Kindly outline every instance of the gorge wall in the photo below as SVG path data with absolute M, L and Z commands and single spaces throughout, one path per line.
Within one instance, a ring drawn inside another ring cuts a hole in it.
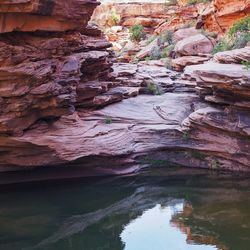
M 109 26 L 112 21 L 112 15 L 118 15 L 120 18 L 120 25 L 130 27 L 137 23 L 141 23 L 145 27 L 158 34 L 169 29 L 177 29 L 183 26 L 187 26 L 188 24 L 195 25 L 195 24 L 200 28 L 202 27 L 208 30 L 223 33 L 236 21 L 250 14 L 250 1 L 240 0 L 239 1 L 231 0 L 194 1 L 192 4 L 187 0 L 169 1 L 125 1 L 121 0 L 119 1 L 106 1 L 96 8 L 93 15 L 92 20 L 102 27 Z
M 109 49 L 110 45 L 96 26 L 88 24 L 94 10 L 98 4 L 96 0 L 56 0 L 52 1 L 38 0 L 13 0 L 0 3 L 1 44 L 0 53 L 0 171 L 26 170 L 35 168 L 55 171 L 43 176 L 39 171 L 36 177 L 26 177 L 33 179 L 66 178 L 104 174 L 120 174 L 133 172 L 149 165 L 180 166 L 250 171 L 249 136 L 249 89 L 250 73 L 240 65 L 240 60 L 250 60 L 249 46 L 243 51 L 234 51 L 235 54 L 220 54 L 215 56 L 214 61 L 207 65 L 186 66 L 184 76 L 167 68 L 160 62 L 143 62 L 136 64 L 113 63 L 112 53 Z M 147 84 L 156 81 L 163 90 L 163 94 L 154 96 L 146 95 L 130 99 L 147 90 Z M 222 15 L 215 11 L 203 16 L 202 22 L 211 15 Z M 0 182 L 4 183 L 7 179 L 1 173 Z M 245 12 L 249 9 L 245 6 L 240 12 Z M 64 173 L 65 169 L 70 169 L 70 173 Z M 200 97 L 196 94 L 198 89 Z M 184 8 L 195 8 L 188 6 Z

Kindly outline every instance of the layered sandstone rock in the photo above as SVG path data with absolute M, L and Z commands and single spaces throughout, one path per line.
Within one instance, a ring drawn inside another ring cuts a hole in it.
M 250 61 L 250 46 L 246 46 L 245 48 L 222 52 L 217 53 L 214 55 L 214 59 L 216 62 L 229 64 L 233 63 L 234 65 L 236 63 L 240 64 L 245 61 L 246 62 Z
M 183 128 L 188 130 L 190 140 L 194 142 L 199 148 L 200 152 L 208 152 L 215 157 L 211 161 L 211 168 L 218 169 L 222 168 L 226 166 L 230 169 L 245 170 L 249 170 L 250 164 L 249 144 L 250 132 L 250 97 L 249 93 L 250 87 L 250 71 L 242 64 L 232 64 L 232 60 L 237 63 L 244 50 L 247 54 L 248 48 L 228 52 L 218 53 L 215 57 L 217 61 L 223 62 L 223 64 L 215 62 L 210 62 L 205 64 L 194 66 L 187 66 L 184 72 L 185 76 L 196 80 L 197 84 L 197 89 L 201 97 L 214 106 L 199 110 L 189 116 L 183 123 Z
M 0 64 L 0 134 L 1 170 L 6 171 L 6 167 L 15 165 L 26 166 L 38 166 L 50 164 L 54 165 L 58 163 L 53 152 L 40 146 L 34 147 L 32 140 L 24 142 L 22 137 L 26 132 L 35 127 L 40 123 L 54 126 L 54 122 L 64 116 L 72 115 L 77 117 L 76 111 L 78 107 L 90 108 L 99 107 L 122 99 L 135 93 L 130 91 L 126 93 L 121 89 L 112 90 L 117 86 L 110 75 L 111 70 L 110 54 L 106 51 L 111 45 L 101 36 L 101 32 L 94 27 L 86 25 L 94 9 L 97 5 L 96 1 L 73 0 L 70 4 L 66 1 L 44 1 L 28 0 L 26 1 L 5 1 L 0 3 L 0 11 L 2 18 L 2 28 L 0 38 L 1 47 L 0 52 L 1 57 Z M 24 22 L 18 23 L 19 17 Z
M 35 167 L 54 167 L 56 178 L 66 177 L 57 167 L 66 166 L 75 171 L 71 176 L 107 174 L 121 174 L 131 172 L 152 164 L 152 159 L 162 161 L 167 164 L 176 164 L 184 166 L 249 171 L 250 162 L 249 149 L 249 111 L 250 105 L 249 84 L 250 78 L 249 71 L 238 61 L 248 54 L 247 49 L 220 54 L 215 55 L 216 62 L 194 66 L 186 66 L 185 75 L 188 80 L 182 79 L 180 74 L 167 69 L 164 61 L 154 61 L 135 64 L 115 64 L 111 67 L 111 56 L 107 49 L 110 45 L 95 27 L 86 25 L 97 2 L 89 0 L 73 0 L 70 7 L 66 1 L 53 1 L 54 7 L 44 3 L 45 9 L 52 12 L 41 12 L 41 8 L 37 7 L 37 1 L 15 1 L 11 6 L 8 0 L 0 4 L 3 16 L 21 11 L 32 28 L 28 29 L 26 24 L 21 27 L 10 22 L 11 26 L 3 26 L 0 42 L 0 171 L 27 169 Z M 197 55 L 197 51 L 202 54 L 211 52 L 213 44 L 207 37 L 199 34 L 179 41 L 183 46 L 177 45 L 178 52 L 182 55 Z M 56 20 L 57 25 L 50 26 L 44 22 L 46 18 Z M 152 94 L 129 99 L 140 93 Z M 42 16 L 39 22 L 31 22 L 32 19 Z M 75 8 L 85 7 L 83 12 L 78 12 Z M 196 88 L 203 100 L 194 93 Z M 218 62 L 231 63 L 233 59 L 236 64 L 222 64 Z M 48 179 L 53 177 L 47 174 Z M 20 30 L 15 32 L 5 31 Z M 104 108 L 108 104 L 114 104 Z
M 14 0 L 10 1 L 1 1 L 0 6 L 0 21 L 1 27 L 0 32 L 23 31 L 35 31 L 39 30 L 54 31 L 63 31 L 71 29 L 75 29 L 86 25 L 92 14 L 94 10 L 99 3 L 95 0 L 81 1 L 73 1 L 69 2 L 58 0 L 49 1 L 39 0 Z
M 203 22 L 204 24 L 204 28 L 208 29 L 212 31 L 216 31 L 222 33 L 228 30 L 236 21 L 241 19 L 244 17 L 248 16 L 250 13 L 250 1 L 248 0 L 214 0 L 211 6 L 201 11 L 200 18 Z
M 192 21 L 198 17 L 198 8 L 194 5 L 184 6 L 180 7 L 177 3 L 172 3 L 164 0 L 162 1 L 113 1 L 103 3 L 96 9 L 92 18 L 93 21 L 102 27 L 107 27 L 113 24 L 112 19 L 114 15 L 120 18 L 120 25 L 125 26 L 131 27 L 135 24 L 140 23 L 150 31 L 158 34 L 168 29 L 177 28 Z

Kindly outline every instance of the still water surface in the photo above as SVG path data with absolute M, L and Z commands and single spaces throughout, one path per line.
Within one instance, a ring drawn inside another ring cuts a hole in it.
M 49 250 L 200 250 L 220 249 L 225 250 L 250 250 L 250 179 L 246 177 L 230 176 L 213 172 L 193 171 L 185 171 L 154 170 L 154 172 L 148 172 L 135 176 L 114 178 L 79 180 L 68 183 L 30 185 L 11 189 L 2 188 L 0 195 L 0 250 L 28 250 L 32 249 Z

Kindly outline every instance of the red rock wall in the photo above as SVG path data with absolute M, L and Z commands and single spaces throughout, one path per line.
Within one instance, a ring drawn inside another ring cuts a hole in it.
M 212 7 L 206 14 L 206 12 L 202 13 L 204 22 L 204 27 L 212 31 L 216 31 L 221 33 L 227 31 L 236 21 L 241 19 L 246 16 L 250 15 L 250 0 L 214 0 Z
M 81 1 L 75 1 L 73 0 L 69 1 L 55 0 L 51 1 L 41 0 L 13 0 L 11 1 L 1 1 L 0 6 L 0 32 L 25 31 L 34 31 L 38 30 L 55 31 L 63 31 L 71 29 L 76 29 L 82 26 L 86 26 L 94 10 L 99 3 L 95 0 Z
M 7 166 L 18 165 L 22 166 L 29 165 L 33 166 L 55 163 L 53 152 L 50 156 L 46 150 L 47 158 L 42 154 L 43 150 L 38 146 L 32 146 L 32 142 L 23 143 L 22 135 L 38 123 L 52 124 L 61 117 L 73 114 L 78 106 L 90 108 L 104 103 L 95 103 L 95 97 L 107 91 L 113 84 L 108 80 L 111 69 L 110 55 L 106 50 L 111 46 L 102 36 L 100 31 L 94 27 L 86 26 L 98 2 L 94 0 L 56 0 L 52 1 L 38 0 L 17 0 L 5 1 L 0 3 L 0 126 L 0 170 L 4 170 Z M 39 157 L 39 147 L 42 152 Z

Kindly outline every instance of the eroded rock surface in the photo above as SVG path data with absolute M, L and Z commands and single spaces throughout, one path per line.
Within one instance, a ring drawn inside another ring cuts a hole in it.
M 250 13 L 250 1 L 248 0 L 214 0 L 209 7 L 201 11 L 201 15 L 200 16 L 204 23 L 206 29 L 219 32 L 222 33 L 226 31 L 237 21 L 249 15 Z
M 13 0 L 11 1 L 1 1 L 0 6 L 0 22 L 1 26 L 0 31 L 2 33 L 6 32 L 19 31 L 35 31 L 39 30 L 54 31 L 64 31 L 78 28 L 82 26 L 86 26 L 94 10 L 99 3 L 94 0 L 76 0 L 69 3 L 65 1 L 57 0 L 50 1 L 32 0 Z
M 31 169 L 35 167 L 63 167 L 84 169 L 84 173 L 77 172 L 76 176 L 106 174 L 124 174 L 152 165 L 152 160 L 146 156 L 154 154 L 154 159 L 183 166 L 248 171 L 250 166 L 249 143 L 250 119 L 249 114 L 250 104 L 249 85 L 250 79 L 249 70 L 241 64 L 241 60 L 248 60 L 248 47 L 241 50 L 219 53 L 214 56 L 214 61 L 193 66 L 185 66 L 191 63 L 211 59 L 209 54 L 213 48 L 213 41 L 200 33 L 190 37 L 179 40 L 176 46 L 176 53 L 184 57 L 176 58 L 176 65 L 181 69 L 185 67 L 183 76 L 179 73 L 166 68 L 166 61 L 162 60 L 143 62 L 137 64 L 117 63 L 112 64 L 112 56 L 108 49 L 110 45 L 96 27 L 87 24 L 97 2 L 93 0 L 89 1 L 73 0 L 70 7 L 66 1 L 52 1 L 54 7 L 50 8 L 47 1 L 44 6 L 52 11 L 47 13 L 36 0 L 31 1 L 16 1 L 10 4 L 7 0 L 0 4 L 0 14 L 9 18 L 7 26 L 3 25 L 0 41 L 0 165 L 0 171 Z M 12 15 L 16 10 L 27 22 L 19 27 Z M 54 20 L 49 27 L 45 20 Z M 32 20 L 41 16 L 38 22 Z M 138 96 L 140 94 L 151 94 Z
M 212 52 L 214 44 L 213 40 L 212 40 L 205 36 L 201 34 L 196 34 L 198 35 L 190 36 L 188 37 L 183 39 L 176 43 L 175 50 L 177 54 L 185 56 L 192 56 L 205 54 L 209 54 Z

